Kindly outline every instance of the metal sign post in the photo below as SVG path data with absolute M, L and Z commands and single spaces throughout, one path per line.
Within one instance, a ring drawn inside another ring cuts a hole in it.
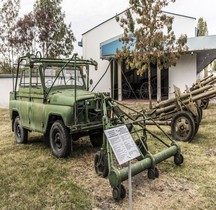
M 132 210 L 132 186 L 131 171 L 131 161 L 129 161 L 128 166 L 128 180 L 129 194 L 129 210 Z
M 140 153 L 133 139 L 126 126 L 127 125 L 123 125 L 118 127 L 105 130 L 104 132 L 114 153 L 117 160 L 120 165 L 121 165 L 128 162 L 128 167 L 129 195 L 129 210 L 132 210 L 132 186 L 131 175 L 132 177 L 131 170 L 131 160 L 132 160 L 140 156 Z

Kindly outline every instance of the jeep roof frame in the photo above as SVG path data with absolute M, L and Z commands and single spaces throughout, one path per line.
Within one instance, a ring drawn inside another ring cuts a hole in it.
M 53 83 L 46 94 L 45 93 L 44 99 L 46 100 L 57 78 L 64 69 L 64 68 L 68 66 L 70 67 L 74 67 L 75 73 L 75 102 L 76 100 L 76 91 L 77 87 L 76 74 L 76 69 L 82 67 L 86 67 L 87 77 L 87 83 L 86 87 L 88 91 L 89 87 L 89 67 L 90 65 L 95 67 L 95 71 L 96 70 L 98 65 L 96 61 L 92 59 L 88 60 L 81 59 L 79 58 L 77 53 L 74 53 L 71 58 L 67 59 L 53 58 L 42 58 L 42 54 L 38 51 L 35 55 L 33 54 L 28 53 L 24 56 L 23 56 L 18 59 L 18 62 L 16 74 L 16 78 L 15 87 L 13 84 L 13 88 L 15 92 L 17 87 L 18 76 L 20 72 L 20 66 L 23 61 L 27 62 L 23 65 L 30 67 L 31 70 L 34 66 L 34 64 L 38 64 L 44 66 L 49 66 L 53 65 L 61 67 L 61 69 L 56 76 L 54 81 Z M 16 93 L 15 94 L 15 99 L 16 97 Z

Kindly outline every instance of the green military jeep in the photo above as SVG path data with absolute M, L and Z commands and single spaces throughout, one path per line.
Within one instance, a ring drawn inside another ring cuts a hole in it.
M 88 73 L 90 66 L 97 67 L 97 63 L 92 60 L 87 60 L 79 59 L 76 54 L 70 59 L 56 59 L 42 58 L 37 55 L 27 55 L 18 59 L 18 64 L 13 92 L 10 93 L 10 101 L 9 106 L 12 123 L 12 130 L 15 134 L 16 143 L 27 143 L 28 137 L 28 132 L 34 131 L 39 132 L 44 134 L 44 139 L 50 144 L 53 154 L 58 157 L 66 157 L 71 153 L 72 145 L 72 141 L 78 140 L 80 137 L 89 135 L 93 146 L 101 146 L 103 139 L 103 127 L 102 123 L 103 109 L 100 94 L 93 93 L 88 91 L 89 87 Z

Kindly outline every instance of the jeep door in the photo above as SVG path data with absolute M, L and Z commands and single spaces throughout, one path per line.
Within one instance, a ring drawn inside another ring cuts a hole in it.
M 42 132 L 44 129 L 44 105 L 44 100 L 43 87 L 41 81 L 41 73 L 39 68 L 38 66 L 33 68 L 32 70 L 31 77 L 30 96 L 30 109 L 29 113 L 30 117 L 30 125 L 32 129 L 32 130 Z
M 27 128 L 29 128 L 30 124 L 29 110 L 30 108 L 30 73 L 29 69 L 26 68 L 21 70 L 21 77 L 18 85 L 19 85 L 18 90 L 16 96 L 16 103 L 15 110 L 16 108 L 18 112 L 23 126 Z

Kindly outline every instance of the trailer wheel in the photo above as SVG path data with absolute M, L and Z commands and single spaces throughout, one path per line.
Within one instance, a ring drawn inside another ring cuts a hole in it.
M 113 194 L 113 199 L 118 202 L 119 200 L 120 202 L 121 196 L 121 192 L 119 187 L 115 187 L 114 189 L 113 187 L 112 196 Z
M 54 122 L 50 130 L 50 145 L 53 153 L 56 157 L 60 158 L 64 158 L 68 156 L 70 154 L 71 150 L 71 141 L 68 129 L 67 128 L 61 120 L 58 120 Z
M 184 141 L 190 141 L 193 139 L 195 132 L 195 124 L 194 120 L 192 116 L 189 112 L 185 111 L 179 111 L 181 112 L 177 112 L 173 117 L 171 123 L 171 132 L 172 136 L 175 140 Z
M 209 104 L 209 100 L 207 99 L 205 100 L 201 100 L 201 108 L 203 109 L 207 109 Z
M 154 181 L 155 178 L 159 178 L 159 172 L 158 168 L 154 167 L 156 168 L 150 168 L 148 169 L 148 173 L 147 174 L 149 179 L 153 179 Z
M 198 118 L 199 116 L 198 120 L 200 124 L 201 120 L 202 122 L 203 112 L 202 108 L 197 106 Z
M 126 196 L 126 192 L 125 188 L 121 183 L 121 185 L 114 188 L 113 187 L 113 192 L 112 192 L 114 200 L 118 202 L 119 201 L 122 199 L 124 199 Z
M 126 190 L 124 186 L 124 185 L 121 184 L 120 186 L 121 190 L 121 196 L 120 194 L 122 200 L 123 199 L 126 197 Z
M 109 169 L 108 168 L 108 158 L 106 154 L 103 153 L 105 152 L 98 151 L 95 155 L 94 164 L 96 173 L 100 176 L 104 178 L 108 176 Z
M 182 154 L 176 154 L 174 157 L 174 162 L 177 166 L 181 165 L 184 161 L 184 158 Z
M 197 106 L 197 110 L 198 114 L 195 118 L 194 116 L 195 126 L 195 131 L 194 136 L 195 136 L 199 129 L 199 126 L 201 122 L 202 118 L 202 108 Z
M 13 125 L 15 136 L 16 143 L 21 144 L 26 144 L 28 139 L 28 130 L 24 128 L 23 127 L 19 116 L 17 116 L 14 121 Z
M 155 167 L 155 178 L 159 178 L 159 171 L 157 167 Z

